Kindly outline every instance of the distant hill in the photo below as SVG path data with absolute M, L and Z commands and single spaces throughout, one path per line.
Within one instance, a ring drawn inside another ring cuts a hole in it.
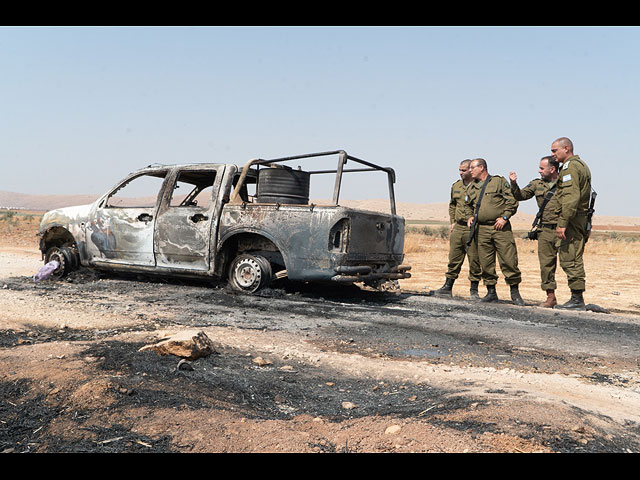
M 40 211 L 45 211 L 75 205 L 79 205 L 91 203 L 97 199 L 99 195 L 41 195 L 25 194 L 12 192 L 0 191 L 0 208 L 15 209 L 22 209 Z
M 0 191 L 0 208 L 6 208 L 45 211 L 68 206 L 79 205 L 91 203 L 97 199 L 99 195 L 37 195 Z M 425 204 L 402 202 L 396 202 L 397 213 L 402 216 L 408 221 L 419 221 L 448 222 L 448 202 Z M 372 199 L 368 200 L 341 200 L 340 205 L 367 210 L 386 213 L 390 211 L 390 204 L 388 199 Z M 600 216 L 596 213 L 594 217 L 594 226 L 621 226 L 640 227 L 640 217 L 626 217 Z M 519 212 L 513 217 L 512 223 L 520 228 L 529 228 L 535 215 Z M 313 203 L 322 204 L 328 201 L 312 200 Z
M 87 204 L 96 200 L 99 195 L 37 195 L 0 191 L 0 208 L 25 209 L 39 211 L 45 211 L 69 206 Z M 397 202 L 396 206 L 398 214 L 403 216 L 408 220 L 417 220 L 448 221 L 448 203 L 420 204 Z M 390 201 L 386 199 L 375 199 L 371 200 L 341 200 L 340 204 L 348 207 L 386 213 L 390 211 Z M 312 200 L 313 203 L 322 204 L 330 203 L 330 200 Z

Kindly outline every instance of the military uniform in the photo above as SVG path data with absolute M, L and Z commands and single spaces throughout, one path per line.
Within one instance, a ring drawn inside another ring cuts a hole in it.
M 542 290 L 556 290 L 557 286 L 555 279 L 555 275 L 557 264 L 558 250 L 556 230 L 558 215 L 557 209 L 558 203 L 558 195 L 556 191 L 551 197 L 544 209 L 540 223 L 540 232 L 538 238 L 538 255 L 540 267 L 541 279 L 541 286 Z M 548 192 L 556 185 L 556 181 L 547 181 L 540 178 L 531 181 L 528 185 L 521 189 L 516 182 L 511 182 L 511 190 L 515 199 L 519 201 L 527 200 L 535 196 L 539 208 L 541 207 Z
M 448 267 L 445 277 L 451 279 L 457 279 L 466 255 L 468 257 L 469 275 L 470 282 L 479 282 L 481 270 L 478 258 L 476 245 L 472 244 L 467 251 L 466 244 L 470 230 L 467 224 L 468 217 L 465 212 L 465 199 L 467 192 L 467 187 L 461 179 L 452 184 L 449 207 L 449 215 L 451 224 L 455 224 L 449 238 L 449 258 Z
M 586 277 L 584 268 L 583 255 L 585 245 L 587 222 L 587 214 L 591 191 L 591 172 L 587 165 L 575 154 L 565 161 L 559 173 L 558 186 L 558 203 L 556 210 L 558 215 L 557 227 L 566 229 L 565 234 L 566 240 L 556 239 L 559 246 L 559 258 L 560 264 L 567 276 L 569 288 L 573 291 L 584 291 L 586 286 Z
M 521 281 L 521 273 L 518 267 L 517 249 L 511 225 L 508 219 L 516 213 L 518 204 L 511 192 L 510 183 L 502 176 L 491 176 L 485 190 L 478 214 L 476 235 L 474 240 L 477 245 L 477 249 L 482 272 L 481 276 L 486 286 L 495 286 L 498 279 L 496 272 L 496 253 L 506 283 L 515 288 Z M 465 205 L 467 218 L 472 217 L 481 190 L 486 180 L 479 182 L 473 182 L 467 186 L 468 199 Z M 508 221 L 502 230 L 494 230 L 495 220 L 503 216 Z

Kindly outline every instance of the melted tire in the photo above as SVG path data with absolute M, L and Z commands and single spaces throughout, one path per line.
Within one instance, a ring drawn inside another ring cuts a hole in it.
M 70 272 L 78 267 L 78 263 L 77 256 L 70 247 L 52 247 L 47 250 L 45 257 L 45 264 L 51 261 L 56 261 L 61 265 L 51 274 L 51 278 L 60 279 L 67 275 Z

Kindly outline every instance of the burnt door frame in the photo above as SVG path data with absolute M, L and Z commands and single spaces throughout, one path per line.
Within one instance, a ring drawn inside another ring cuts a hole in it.
M 206 166 L 202 165 L 177 168 L 170 174 L 164 196 L 156 217 L 154 237 L 154 245 L 156 264 L 157 268 L 168 268 L 201 272 L 210 270 L 212 248 L 215 244 L 214 240 L 217 230 L 217 219 L 221 205 L 219 192 L 225 169 L 225 165 L 218 165 Z M 171 200 L 181 173 L 199 173 L 215 173 L 208 207 L 204 208 L 196 205 L 187 205 L 171 206 Z

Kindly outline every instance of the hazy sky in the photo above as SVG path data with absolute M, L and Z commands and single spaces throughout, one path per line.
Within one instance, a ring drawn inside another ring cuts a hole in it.
M 507 177 L 510 170 L 517 171 L 521 186 L 537 176 L 538 159 L 550 153 L 551 142 L 562 135 L 573 139 L 575 151 L 591 167 L 594 188 L 598 193 L 597 214 L 640 216 L 635 192 L 640 170 L 637 138 L 640 127 L 640 28 L 628 27 L 68 27 L 0 27 L 0 190 L 25 193 L 70 194 L 101 194 L 128 173 L 151 163 L 218 162 L 242 164 L 254 157 L 269 158 L 340 148 L 357 157 L 396 169 L 396 200 L 420 203 L 446 202 L 461 159 L 484 157 L 491 173 Z M 370 174 L 359 177 L 355 197 L 386 197 L 385 184 L 369 186 Z M 530 213 L 536 210 L 533 200 L 521 203 L 521 209 Z

